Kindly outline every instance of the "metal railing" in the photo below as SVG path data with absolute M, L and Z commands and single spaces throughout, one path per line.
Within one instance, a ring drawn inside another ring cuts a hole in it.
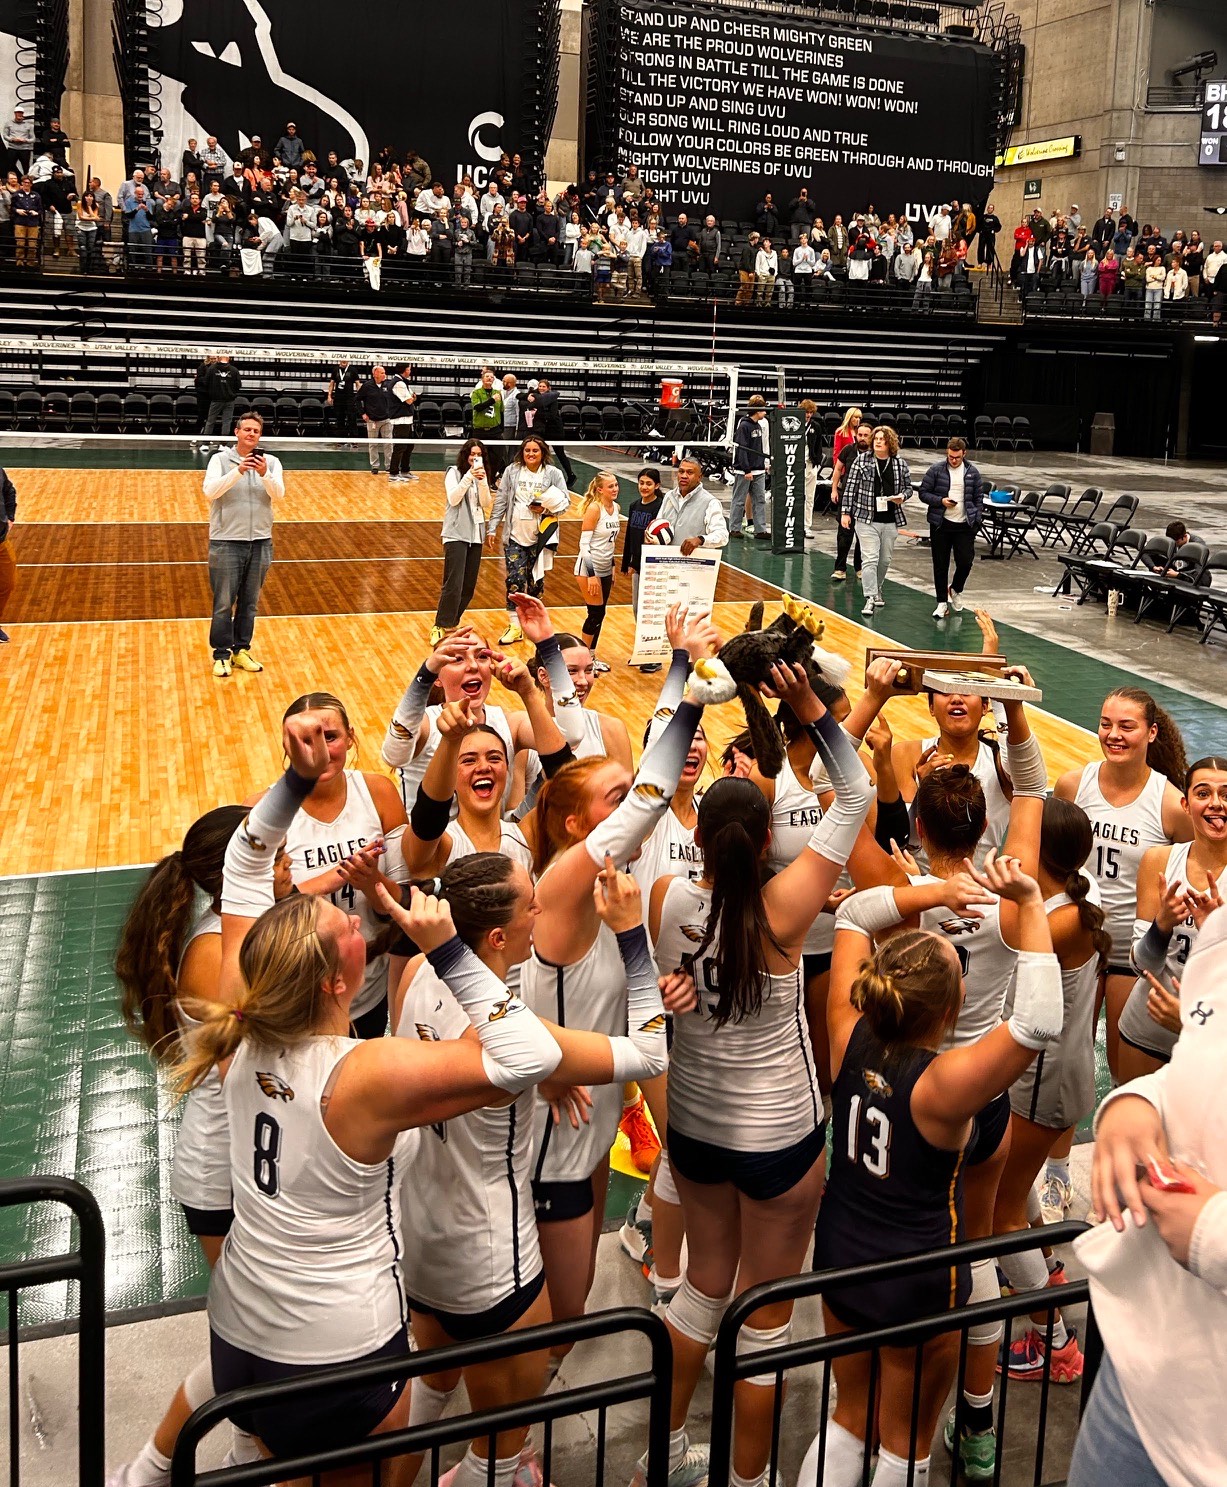
M 595 1411 L 598 1418 L 594 1435 L 595 1487 L 605 1487 L 608 1449 L 607 1411 L 613 1406 L 648 1403 L 646 1487 L 665 1487 L 668 1473 L 669 1418 L 673 1351 L 664 1323 L 649 1311 L 623 1307 L 475 1341 L 391 1358 L 317 1369 L 297 1377 L 231 1391 L 209 1400 L 192 1415 L 180 1432 L 172 1458 L 171 1487 L 193 1487 L 199 1476 L 195 1458 L 201 1441 L 236 1410 L 306 1403 L 338 1389 L 369 1387 L 489 1363 L 559 1345 L 640 1333 L 651 1346 L 650 1368 L 637 1373 L 611 1376 L 592 1384 L 565 1388 L 528 1400 L 366 1437 L 347 1445 L 261 1461 L 206 1474 L 207 1487 L 256 1487 L 344 1468 L 369 1467 L 373 1484 L 380 1480 L 379 1463 L 392 1457 L 422 1453 L 427 1457 L 428 1473 L 417 1480 L 432 1487 L 439 1481 L 441 1449 L 486 1437 L 493 1462 L 495 1435 L 521 1427 L 542 1425 L 541 1469 L 544 1482 L 550 1482 L 555 1455 L 554 1428 L 559 1420 Z
M 101 1213 L 91 1193 L 77 1182 L 61 1177 L 32 1177 L 0 1180 L 0 1210 L 50 1201 L 69 1208 L 80 1226 L 77 1249 L 39 1259 L 23 1259 L 0 1262 L 0 1290 L 7 1300 L 7 1350 L 9 1438 L 9 1487 L 19 1487 L 21 1479 L 21 1430 L 23 1417 L 20 1365 L 21 1328 L 18 1309 L 21 1292 L 35 1286 L 75 1281 L 79 1284 L 78 1361 L 78 1487 L 102 1487 L 104 1472 L 105 1382 L 105 1232 Z
M 955 1449 L 948 1476 L 952 1487 L 961 1472 L 957 1444 L 962 1431 L 969 1327 L 1043 1311 L 1049 1314 L 1044 1343 L 1050 1352 L 1056 1310 L 1087 1304 L 1080 1410 L 1085 1406 L 1103 1348 L 1089 1306 L 1089 1286 L 1085 1279 L 978 1303 L 897 1325 L 803 1339 L 738 1357 L 737 1338 L 753 1313 L 765 1305 L 836 1293 L 851 1285 L 911 1276 L 934 1268 L 1069 1243 L 1090 1226 L 1072 1222 L 961 1243 L 909 1256 L 784 1279 L 756 1286 L 737 1298 L 726 1312 L 717 1335 L 711 1413 L 712 1425 L 709 1464 L 710 1487 L 726 1487 L 731 1472 L 735 1383 L 774 1373 L 776 1382 L 771 1452 L 767 1481 L 773 1480 L 779 1464 L 784 1375 L 791 1369 L 819 1363 L 823 1369 L 817 1425 L 820 1438 L 818 1480 L 822 1481 L 834 1359 L 871 1352 L 864 1481 L 868 1482 L 881 1347 L 917 1349 L 911 1413 L 910 1456 L 916 1458 L 922 1349 L 937 1335 L 958 1330 L 961 1334 L 956 1382 Z M 1040 1387 L 1034 1483 L 1041 1487 L 1051 1385 L 1046 1368 Z M 998 1463 L 1005 1450 L 1010 1377 L 1004 1367 L 999 1376 L 996 1423 Z M 928 1441 L 922 1443 L 921 1460 L 928 1454 Z M 939 1472 L 931 1467 L 931 1480 L 936 1484 Z M 1001 1346 L 1008 1348 L 1009 1326 Z

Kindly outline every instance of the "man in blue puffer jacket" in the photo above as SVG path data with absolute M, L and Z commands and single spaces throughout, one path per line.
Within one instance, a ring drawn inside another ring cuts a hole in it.
M 955 435 L 948 442 L 945 459 L 932 465 L 923 476 L 918 494 L 927 507 L 936 600 L 934 618 L 943 618 L 963 608 L 962 594 L 973 565 L 975 534 L 982 520 L 985 489 L 981 473 L 966 457 L 967 443 Z M 949 569 L 952 554 L 954 558 L 954 577 L 950 582 Z

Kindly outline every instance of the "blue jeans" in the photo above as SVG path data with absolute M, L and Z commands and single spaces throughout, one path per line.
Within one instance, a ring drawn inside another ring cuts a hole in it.
M 880 597 L 891 562 L 898 532 L 898 528 L 893 519 L 885 523 L 856 520 L 853 526 L 863 554 L 862 579 L 863 591 L 866 599 Z
M 1145 295 L 1144 318 L 1148 320 L 1160 320 L 1162 312 L 1163 289 L 1146 287 Z
M 750 472 L 741 471 L 737 472 L 731 508 L 731 525 L 738 526 L 742 523 L 746 496 L 750 495 L 753 524 L 756 532 L 769 531 L 765 499 L 766 485 L 766 472 L 761 470 Z
M 213 608 L 209 639 L 214 659 L 228 659 L 232 653 L 250 648 L 261 587 L 272 560 L 272 539 L 252 541 L 210 541 L 208 563 L 213 595 Z
M 152 267 L 153 245 L 153 237 L 151 231 L 139 231 L 130 229 L 128 237 L 128 267 L 145 269 Z
M 1068 1487 L 1164 1487 L 1164 1479 L 1155 1468 L 1135 1429 L 1109 1356 L 1105 1352 L 1098 1368 L 1091 1397 L 1079 1428 L 1067 1481 Z

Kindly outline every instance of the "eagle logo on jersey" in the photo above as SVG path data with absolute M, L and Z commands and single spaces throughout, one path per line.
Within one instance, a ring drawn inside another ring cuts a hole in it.
M 666 1025 L 664 1013 L 653 1017 L 640 1027 L 640 1032 L 657 1033 L 663 1031 Z
M 888 1099 L 893 1093 L 891 1085 L 876 1071 L 871 1069 L 864 1069 L 862 1075 L 867 1086 L 872 1092 Z
M 643 799 L 654 802 L 668 803 L 670 798 L 661 787 L 653 783 L 647 781 L 634 784 L 633 793 Z
M 415 1022 L 415 1028 L 418 1036 L 421 1041 L 440 1041 L 438 1033 L 428 1024 L 420 1022 Z
M 684 937 L 693 943 L 701 943 L 705 935 L 705 930 L 703 926 L 682 924 L 680 930 Z
M 492 1007 L 488 1017 L 489 1022 L 501 1020 L 510 1013 L 521 1009 L 523 1005 L 515 996 L 509 996 Z
M 675 709 L 667 706 L 658 708 L 653 715 L 654 720 L 666 721 L 674 716 Z
M 949 937 L 968 933 L 975 933 L 981 926 L 982 921 L 978 919 L 965 918 L 956 916 L 941 921 L 938 928 Z
M 263 1094 L 272 1100 L 281 1100 L 287 1103 L 293 1101 L 295 1097 L 293 1089 L 276 1074 L 257 1070 L 256 1079 L 259 1087 Z
M 390 730 L 396 737 L 407 740 L 412 739 L 415 735 L 415 730 L 411 730 L 401 723 L 394 717 L 391 721 L 390 725 Z
M 253 850 L 260 851 L 267 851 L 267 845 L 261 840 L 253 835 L 249 828 L 250 814 L 244 818 L 241 825 L 241 829 L 248 844 Z

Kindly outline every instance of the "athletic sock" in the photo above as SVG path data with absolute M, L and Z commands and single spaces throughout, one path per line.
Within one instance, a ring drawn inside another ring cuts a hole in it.
M 648 1195 L 648 1190 L 646 1187 L 639 1201 L 636 1211 L 636 1221 L 640 1223 L 652 1223 L 653 1207 Z
M 827 1423 L 822 1473 L 819 1478 L 819 1448 L 822 1436 L 816 1435 L 804 1458 L 797 1480 L 797 1487 L 832 1487 L 859 1487 L 864 1475 L 865 1443 L 832 1419 Z
M 1066 1346 L 1069 1340 L 1069 1335 L 1062 1317 L 1058 1316 L 1054 1320 L 1052 1336 L 1052 1348 L 1057 1351 Z M 1042 1341 L 1047 1342 L 1047 1326 L 1041 1326 L 1039 1330 Z
M 993 1428 L 993 1392 L 991 1388 L 987 1394 L 978 1395 L 965 1390 L 963 1395 L 965 1407 L 963 1414 L 965 1428 L 969 1433 L 978 1434 Z
M 767 1482 L 766 1469 L 748 1478 L 744 1478 L 734 1471 L 730 1470 L 730 1487 L 766 1487 Z
M 452 1480 L 452 1487 L 488 1487 L 490 1476 L 490 1464 L 487 1459 L 477 1456 L 470 1447 L 459 1464 Z M 518 1452 L 515 1456 L 495 1459 L 493 1465 L 494 1487 L 511 1487 L 520 1465 L 520 1456 Z
M 161 1487 L 170 1480 L 171 1459 L 158 1451 L 152 1440 L 147 1441 L 128 1467 L 126 1475 L 126 1487 Z
M 256 1442 L 256 1438 L 251 1433 L 232 1423 L 230 1456 L 234 1465 L 250 1464 L 262 1459 L 262 1454 Z
M 1063 1266 L 1063 1262 L 1059 1258 L 1053 1251 L 1044 1256 L 1047 1271 L 1050 1275 L 1054 1273 Z
M 669 1469 L 670 1473 L 680 1465 L 689 1447 L 689 1439 L 687 1430 L 684 1426 L 679 1429 L 670 1432 L 669 1447 Z
M 416 1378 L 411 1382 L 409 1414 L 407 1425 L 411 1427 L 436 1421 L 441 1417 L 455 1390 L 437 1390 L 420 1378 Z
M 1069 1185 L 1071 1181 L 1070 1165 L 1068 1160 L 1059 1161 L 1050 1158 L 1047 1163 L 1046 1170 L 1047 1176 L 1060 1178 L 1065 1184 Z
M 930 1459 L 918 1460 L 910 1466 L 907 1460 L 896 1456 L 884 1448 L 880 1448 L 877 1468 L 873 1479 L 874 1487 L 908 1487 L 910 1470 L 912 1487 L 928 1487 Z

